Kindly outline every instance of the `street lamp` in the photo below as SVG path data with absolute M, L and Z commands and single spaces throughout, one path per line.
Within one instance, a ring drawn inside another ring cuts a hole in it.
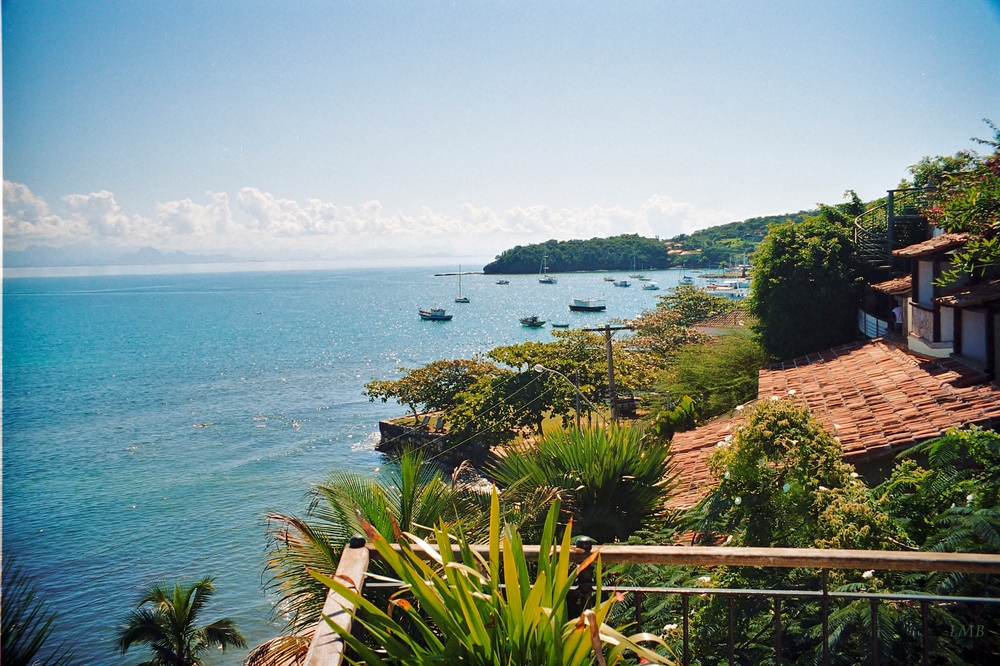
M 604 422 L 605 426 L 608 426 L 608 422 L 598 410 L 594 404 L 587 398 L 571 380 L 562 373 L 551 368 L 546 367 L 541 364 L 536 364 L 533 369 L 538 373 L 549 372 L 557 375 L 562 378 L 574 388 L 574 390 L 578 396 L 583 398 L 590 407 L 593 412 Z

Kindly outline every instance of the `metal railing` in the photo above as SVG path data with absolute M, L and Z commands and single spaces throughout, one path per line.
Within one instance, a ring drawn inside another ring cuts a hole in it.
M 870 314 L 861 308 L 858 309 L 858 330 L 869 339 L 872 339 L 884 336 L 891 330 L 891 326 L 889 322 Z
M 839 600 L 853 602 L 869 600 L 870 664 L 879 665 L 879 605 L 919 605 L 922 665 L 930 664 L 930 616 L 935 607 L 951 607 L 957 604 L 978 608 L 999 603 L 1000 598 L 885 592 L 831 591 L 828 586 L 829 572 L 839 570 L 929 572 L 956 574 L 1000 574 L 1000 555 L 903 551 L 881 551 L 769 548 L 608 545 L 599 547 L 604 564 L 679 565 L 703 568 L 722 567 L 761 567 L 783 569 L 810 569 L 818 571 L 819 589 L 740 589 L 705 587 L 666 587 L 602 586 L 603 590 L 620 593 L 631 600 L 635 624 L 642 630 L 645 599 L 651 595 L 676 595 L 681 600 L 681 663 L 687 666 L 691 659 L 691 600 L 723 596 L 727 602 L 727 629 L 726 656 L 730 665 L 736 663 L 735 601 L 744 598 L 770 598 L 771 604 L 775 664 L 782 663 L 784 601 L 801 600 L 819 602 L 821 619 L 821 664 L 831 664 L 830 616 L 832 603 Z M 360 591 L 365 587 L 365 578 L 370 558 L 380 556 L 362 537 L 355 537 L 343 552 L 335 575 L 337 579 Z M 304 666 L 339 666 L 344 656 L 344 643 L 324 620 L 318 624 Z M 350 629 L 354 607 L 331 590 L 322 613 L 341 626 Z M 581 575 L 574 595 L 582 602 L 592 591 L 590 577 Z M 591 553 L 591 547 L 571 550 L 570 559 L 579 563 Z M 539 546 L 525 545 L 524 552 L 529 561 L 537 560 Z M 968 635 L 978 640 L 985 635 L 977 618 Z M 384 580 L 367 585 L 371 588 L 399 587 Z M 488 546 L 475 546 L 484 556 L 488 556 Z
M 881 200 L 854 219 L 854 230 L 855 252 L 862 261 L 876 268 L 889 269 L 893 267 L 892 250 L 907 246 L 925 239 L 926 231 L 926 221 L 921 212 L 927 205 L 930 190 L 923 188 L 907 188 L 888 191 L 885 200 Z

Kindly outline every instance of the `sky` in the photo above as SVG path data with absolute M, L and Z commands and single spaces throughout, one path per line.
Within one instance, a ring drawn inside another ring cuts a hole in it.
M 868 200 L 897 185 L 919 158 L 976 147 L 969 138 L 989 135 L 984 116 L 1000 122 L 1000 0 L 747 2 L 697 1 L 631 2 L 279 2 L 241 1 L 114 2 L 4 0 L 2 7 L 4 254 L 30 249 L 66 257 L 109 258 L 144 247 L 248 259 L 344 259 L 378 264 L 416 257 L 487 259 L 509 247 L 538 241 L 636 233 L 664 238 L 731 221 L 810 209 L 818 202 L 839 203 L 849 187 Z

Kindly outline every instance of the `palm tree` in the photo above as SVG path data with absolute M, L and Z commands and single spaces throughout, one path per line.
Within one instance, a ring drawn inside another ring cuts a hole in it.
M 118 646 L 124 655 L 133 644 L 148 644 L 153 653 L 153 658 L 143 662 L 139 666 L 203 666 L 200 654 L 215 646 L 225 649 L 246 647 L 246 641 L 231 619 L 223 618 L 201 627 L 195 626 L 199 614 L 214 592 L 212 577 L 206 577 L 189 586 L 176 583 L 172 588 L 163 582 L 150 585 L 118 633 Z

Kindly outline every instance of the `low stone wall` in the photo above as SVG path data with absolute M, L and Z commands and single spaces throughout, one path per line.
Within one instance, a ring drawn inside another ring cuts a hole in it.
M 407 446 L 422 450 L 427 458 L 451 468 L 457 467 L 465 460 L 478 467 L 484 463 L 488 452 L 486 447 L 473 443 L 463 443 L 457 446 L 450 439 L 446 432 L 429 430 L 425 428 L 401 424 L 390 420 L 379 422 L 380 441 L 375 450 L 385 453 L 398 454 Z

